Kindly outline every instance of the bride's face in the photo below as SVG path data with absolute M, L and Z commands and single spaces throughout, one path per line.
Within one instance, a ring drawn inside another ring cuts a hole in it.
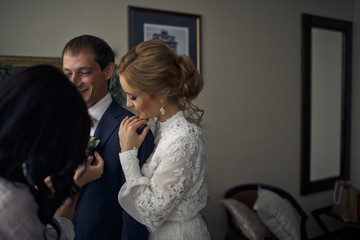
M 160 113 L 160 102 L 155 98 L 151 96 L 145 92 L 132 88 L 126 81 L 122 75 L 120 75 L 120 83 L 123 89 L 126 94 L 127 103 L 127 107 L 133 107 L 136 112 L 139 116 L 140 118 L 144 119 L 148 119 L 156 117 L 159 117 Z

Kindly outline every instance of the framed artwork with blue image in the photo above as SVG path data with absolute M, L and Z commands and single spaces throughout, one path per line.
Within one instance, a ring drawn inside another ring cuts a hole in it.
M 190 56 L 200 73 L 200 32 L 201 16 L 199 15 L 159 10 L 129 6 L 128 10 L 129 16 L 129 49 L 144 41 L 152 39 L 157 39 L 166 43 L 176 51 L 178 55 L 183 55 Z

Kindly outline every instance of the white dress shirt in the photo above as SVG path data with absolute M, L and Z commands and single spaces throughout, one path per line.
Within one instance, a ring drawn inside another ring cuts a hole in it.
M 94 136 L 95 131 L 98 124 L 102 116 L 106 110 L 110 105 L 112 101 L 112 99 L 109 93 L 106 93 L 108 94 L 88 110 L 88 112 L 91 118 L 93 125 L 92 123 L 90 135 L 93 136 Z

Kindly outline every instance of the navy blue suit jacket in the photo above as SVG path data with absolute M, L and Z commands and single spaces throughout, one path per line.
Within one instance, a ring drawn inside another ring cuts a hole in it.
M 133 114 L 120 106 L 113 100 L 111 104 L 105 112 L 99 122 L 94 134 L 95 138 L 100 140 L 97 150 L 104 160 L 104 172 L 101 178 L 89 183 L 83 188 L 75 211 L 73 221 L 76 235 L 75 240 L 120 240 L 135 240 L 148 239 L 148 232 L 145 227 L 134 219 L 124 211 L 122 209 L 118 202 L 118 193 L 125 179 L 118 156 L 120 149 L 118 135 L 119 126 L 121 122 L 125 117 Z M 139 150 L 139 157 L 141 166 L 153 151 L 154 141 L 152 133 L 150 131 Z

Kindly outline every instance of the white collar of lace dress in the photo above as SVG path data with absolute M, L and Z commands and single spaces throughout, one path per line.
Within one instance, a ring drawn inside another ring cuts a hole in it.
M 159 119 L 156 119 L 157 125 L 158 126 L 162 128 L 163 128 L 167 126 L 172 125 L 172 123 L 181 118 L 183 118 L 183 113 L 182 111 L 178 111 L 178 112 L 169 118 L 164 121 L 165 122 L 160 122 Z

